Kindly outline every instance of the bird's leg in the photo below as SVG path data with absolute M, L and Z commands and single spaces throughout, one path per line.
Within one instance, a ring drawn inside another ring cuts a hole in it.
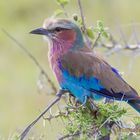
M 73 106 L 69 105 L 70 108 L 77 109 L 81 107 L 85 106 L 85 105 L 87 101 L 87 96 L 84 96 L 84 102 L 78 106 L 79 102 L 80 103 L 78 99 L 75 99 L 75 105 Z
M 78 99 L 76 97 L 75 102 L 75 104 L 74 104 L 77 109 L 78 107 L 78 106 L 80 103 Z
M 79 101 L 77 99 L 76 104 L 77 105 L 75 105 L 77 110 L 78 108 L 83 107 L 84 107 L 87 101 L 87 96 L 84 96 L 84 100 L 82 104 L 78 106 Z
M 97 105 L 94 103 L 93 99 L 89 98 L 89 102 L 91 107 L 93 110 L 97 111 L 98 109 Z
M 98 112 L 98 108 L 96 104 L 94 103 L 93 99 L 89 98 L 89 101 L 88 99 L 90 106 L 92 112 L 93 110 L 93 112 L 96 118 Z
M 73 104 L 73 96 L 70 92 L 69 94 L 69 102 L 72 106 Z
M 114 103 L 114 100 L 113 99 L 105 98 L 105 103 L 104 101 L 105 104 L 110 103 Z
M 54 104 L 60 100 L 62 95 L 66 92 L 68 91 L 60 89 L 56 95 L 56 97 L 51 101 L 43 112 L 40 113 L 42 114 L 38 114 L 40 115 L 36 117 L 35 120 L 32 121 L 25 129 L 20 136 L 20 140 L 23 140 L 27 134 L 30 130 L 42 116 L 51 108 Z
M 69 95 L 67 97 L 68 99 L 66 103 L 69 109 L 70 108 L 74 108 L 74 104 L 75 106 L 74 101 L 75 98 L 69 91 Z

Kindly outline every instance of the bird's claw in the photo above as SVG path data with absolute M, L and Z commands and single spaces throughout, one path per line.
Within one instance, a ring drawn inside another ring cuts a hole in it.
M 78 109 L 85 106 L 85 105 L 87 101 L 87 96 L 84 96 L 84 102 L 83 103 L 79 105 L 79 103 L 80 103 L 78 99 L 76 99 L 74 107 L 73 105 L 69 105 L 67 106 L 73 109 Z

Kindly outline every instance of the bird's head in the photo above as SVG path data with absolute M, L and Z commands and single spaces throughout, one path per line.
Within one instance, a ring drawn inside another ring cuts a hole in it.
M 69 20 L 65 19 L 46 19 L 43 24 L 43 27 L 42 28 L 38 28 L 34 30 L 33 30 L 29 33 L 43 35 L 49 39 L 49 41 L 53 42 L 53 44 L 58 43 L 62 45 L 65 44 L 71 44 L 71 46 L 76 47 L 82 47 L 83 45 L 83 39 L 82 34 L 78 26 L 73 22 Z

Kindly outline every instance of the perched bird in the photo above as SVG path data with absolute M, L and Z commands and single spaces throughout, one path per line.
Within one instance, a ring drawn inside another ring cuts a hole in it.
M 94 100 L 101 99 L 99 98 L 105 97 L 122 101 L 125 101 L 140 113 L 140 98 L 137 93 L 135 89 L 134 89 L 122 78 L 117 70 L 106 62 L 102 57 L 92 51 L 91 48 L 87 47 L 84 41 L 81 31 L 77 25 L 73 22 L 69 20 L 65 19 L 46 19 L 43 24 L 43 28 L 39 28 L 30 32 L 33 34 L 38 34 L 43 35 L 48 38 L 49 42 L 49 60 L 53 71 L 59 83 L 61 89 L 66 89 L 82 103 L 84 103 L 88 97 Z

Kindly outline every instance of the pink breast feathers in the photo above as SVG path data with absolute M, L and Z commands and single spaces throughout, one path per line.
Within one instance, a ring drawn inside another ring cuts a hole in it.
M 68 51 L 69 51 L 69 50 L 72 46 L 75 40 L 75 32 L 72 30 L 65 30 L 61 32 L 56 36 L 58 37 L 54 37 L 50 42 L 49 47 L 49 59 L 51 66 L 52 69 L 58 81 L 61 81 L 61 72 L 59 66 L 59 61 L 58 61 L 60 57 Z

